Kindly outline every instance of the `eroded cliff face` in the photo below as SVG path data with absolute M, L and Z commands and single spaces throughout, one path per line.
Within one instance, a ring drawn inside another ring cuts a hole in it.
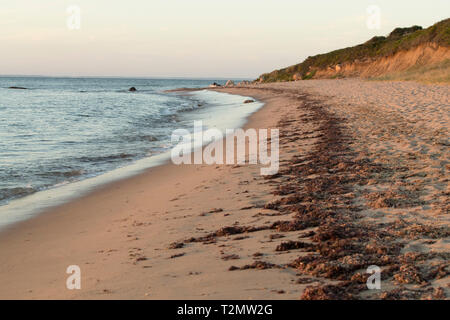
M 401 51 L 391 56 L 373 59 L 357 60 L 332 66 L 322 69 L 311 70 L 312 78 L 318 79 L 325 78 L 332 78 L 361 77 L 363 78 L 378 77 L 405 71 L 415 67 L 430 66 L 440 63 L 446 60 L 450 59 L 450 47 L 439 46 L 433 43 L 427 43 L 406 51 Z

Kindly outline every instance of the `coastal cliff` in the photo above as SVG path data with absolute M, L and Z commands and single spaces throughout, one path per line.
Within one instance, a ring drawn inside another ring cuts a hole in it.
M 353 77 L 407 80 L 420 80 L 438 82 L 450 82 L 450 19 L 446 19 L 426 29 L 418 26 L 407 28 L 396 28 L 387 37 L 381 36 L 374 37 L 365 43 L 352 47 L 337 50 L 324 54 L 309 57 L 301 63 L 261 75 L 257 81 L 262 82 L 295 81 L 297 80 L 347 78 Z

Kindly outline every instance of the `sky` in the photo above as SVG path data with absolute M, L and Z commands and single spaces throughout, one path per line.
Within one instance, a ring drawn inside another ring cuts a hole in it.
M 396 27 L 416 25 L 427 27 L 450 16 L 450 0 L 316 0 L 312 1 L 290 0 L 132 0 L 125 1 L 111 0 L 0 0 L 0 74 L 5 75 L 94 76 L 219 78 L 255 78 L 263 73 L 300 62 L 309 56 L 361 43 L 376 35 L 386 35 Z

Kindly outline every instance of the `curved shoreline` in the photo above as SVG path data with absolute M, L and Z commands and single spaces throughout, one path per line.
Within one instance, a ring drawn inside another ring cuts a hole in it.
M 337 80 L 276 84 L 218 90 L 251 96 L 265 103 L 264 107 L 250 116 L 245 128 L 282 128 L 280 139 L 280 176 L 260 177 L 258 166 L 165 165 L 111 185 L 19 225 L 0 235 L 0 298 L 115 299 L 304 299 L 443 299 L 448 297 L 450 276 L 445 266 L 449 253 L 448 199 L 445 195 L 449 164 L 443 161 L 448 153 L 445 128 L 448 92 L 437 87 L 398 83 L 386 85 L 382 83 Z M 69 291 L 65 287 L 67 265 L 79 265 L 82 271 L 82 290 Z M 381 290 L 368 290 L 365 283 L 367 277 L 366 268 L 373 263 L 380 264 L 383 276 Z M 431 101 L 425 117 L 418 100 Z M 410 87 L 424 96 L 410 95 Z M 427 125 L 436 129 L 431 133 Z
M 58 207 L 64 204 L 78 199 L 93 192 L 97 189 L 108 185 L 143 173 L 150 168 L 159 166 L 170 163 L 170 149 L 162 153 L 137 160 L 130 164 L 116 168 L 111 171 L 105 172 L 93 177 L 87 177 L 80 180 L 53 186 L 47 189 L 41 190 L 17 199 L 13 199 L 10 203 L 0 206 L 0 232 L 15 224 Z M 247 121 L 246 117 L 237 117 L 232 121 L 234 126 Z M 189 92 L 206 90 L 206 88 L 190 89 Z M 180 90 L 172 90 L 169 92 L 178 92 L 186 90 L 181 88 Z M 240 99 L 245 100 L 245 96 L 234 95 L 240 97 Z M 223 103 L 229 103 L 225 99 Z M 207 98 L 204 102 L 208 104 Z
M 133 299 L 156 298 L 146 294 L 141 277 L 146 277 L 154 267 L 147 264 L 156 258 L 163 273 L 167 270 L 164 264 L 171 261 L 171 252 L 167 251 L 168 257 L 151 257 L 150 253 L 157 254 L 160 250 L 165 251 L 169 244 L 179 239 L 180 235 L 169 232 L 158 234 L 161 229 L 181 228 L 187 237 L 201 231 L 175 222 L 183 217 L 183 211 L 189 210 L 185 204 L 183 209 L 176 203 L 183 194 L 201 195 L 201 199 L 190 204 L 197 213 L 212 211 L 213 202 L 211 196 L 203 197 L 202 191 L 211 192 L 212 187 L 201 187 L 206 180 L 211 181 L 218 179 L 238 183 L 235 178 L 228 175 L 223 176 L 224 171 L 232 170 L 232 166 L 224 166 L 218 170 L 216 166 L 200 165 L 184 165 L 176 166 L 170 163 L 145 170 L 140 174 L 98 187 L 94 191 L 21 222 L 15 223 L 0 233 L 0 250 L 2 258 L 0 264 L 0 298 L 39 299 L 129 298 Z M 77 263 L 87 278 L 83 283 L 84 291 L 70 291 L 65 288 L 66 267 Z M 268 111 L 266 104 L 261 109 L 250 115 L 244 128 L 263 123 Z M 157 297 L 195 297 L 194 293 L 171 291 L 175 288 L 169 288 L 168 292 L 160 292 Z M 156 230 L 145 235 L 138 235 L 131 229 L 146 227 Z M 144 249 L 152 252 L 144 253 L 139 243 L 145 239 L 145 243 L 151 243 L 152 249 Z M 155 274 L 161 289 L 165 287 L 165 275 Z M 169 213 L 172 209 L 176 216 L 168 219 Z M 112 283 L 105 285 L 105 278 L 110 279 Z M 229 221 L 229 215 L 225 213 L 224 218 Z M 137 270 L 145 272 L 132 275 Z M 105 263 L 110 257 L 114 262 Z M 216 195 L 224 192 L 212 191 Z M 166 221 L 174 219 L 175 224 Z M 125 290 L 108 289 L 113 287 Z M 255 167 L 253 171 L 260 172 Z

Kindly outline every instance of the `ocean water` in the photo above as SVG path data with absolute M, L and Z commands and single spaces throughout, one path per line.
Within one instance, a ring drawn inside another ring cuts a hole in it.
M 166 159 L 172 145 L 170 139 L 173 130 L 179 128 L 192 129 L 194 120 L 202 120 L 205 127 L 234 128 L 242 125 L 246 117 L 260 107 L 259 103 L 243 104 L 243 97 L 208 91 L 185 93 L 164 93 L 165 90 L 183 87 L 205 87 L 215 80 L 92 78 L 0 77 L 0 226 L 27 217 L 33 212 L 68 198 L 91 186 L 113 180 L 152 166 Z M 12 86 L 28 88 L 25 90 L 8 88 Z M 132 86 L 137 88 L 136 92 L 127 91 Z

